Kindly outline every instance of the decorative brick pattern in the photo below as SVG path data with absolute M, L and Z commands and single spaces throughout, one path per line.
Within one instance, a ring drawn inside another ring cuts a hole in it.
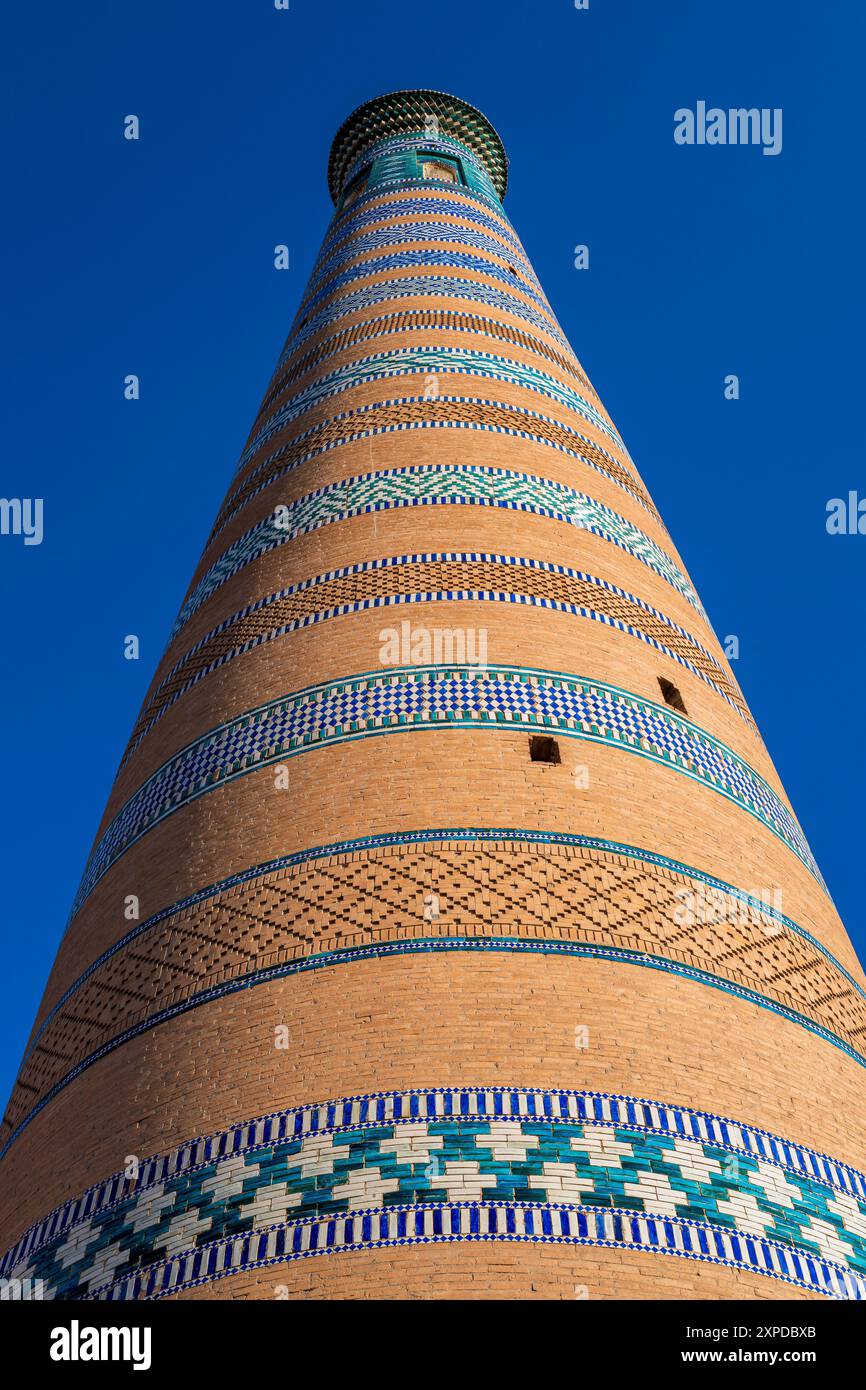
M 488 284 L 481 280 L 468 279 L 456 274 L 444 275 L 428 273 L 422 275 L 395 275 L 381 281 L 356 288 L 341 287 L 327 298 L 326 302 L 299 316 L 284 347 L 284 358 L 288 356 L 331 324 L 346 316 L 362 312 L 397 299 L 468 300 L 474 306 L 501 311 L 526 322 L 550 336 L 566 351 L 570 350 L 568 342 L 558 325 L 545 313 L 523 298 L 516 283 L 513 290 L 505 279 L 495 284 Z
M 209 538 L 209 544 L 237 512 L 262 490 L 303 463 L 334 448 L 368 438 L 415 429 L 448 429 L 483 430 L 550 447 L 603 474 L 635 499 L 658 521 L 659 517 L 640 484 L 623 465 L 608 452 L 575 430 L 536 412 L 498 402 L 441 395 L 433 400 L 421 397 L 385 401 L 356 408 L 310 426 L 264 458 L 228 495 Z
M 355 285 L 357 281 L 377 275 L 390 275 L 396 271 L 417 269 L 421 267 L 435 271 L 446 269 L 475 272 L 483 275 L 497 287 L 513 285 L 524 298 L 541 310 L 544 321 L 556 322 L 546 298 L 528 282 L 518 278 L 494 260 L 478 254 L 454 252 L 434 249 L 402 252 L 372 258 L 337 275 L 305 301 L 302 306 L 302 313 L 311 314 L 333 295 Z
M 413 666 L 312 687 L 253 710 L 211 731 L 170 759 L 141 786 L 110 824 L 92 852 L 73 906 L 73 915 L 111 865 L 148 830 L 183 805 L 231 779 L 326 744 L 417 729 L 476 727 L 545 730 L 564 736 L 614 744 L 625 751 L 662 763 L 727 797 L 782 840 L 820 881 L 820 874 L 799 826 L 766 782 L 727 747 L 669 711 L 614 688 L 556 673 L 509 667 L 491 667 L 484 671 L 471 667 Z
M 403 194 L 397 202 L 383 200 L 379 194 L 336 218 L 324 240 L 314 264 L 314 271 L 340 246 L 372 227 L 393 223 L 412 227 L 414 218 L 423 217 L 432 225 L 437 220 L 453 228 L 466 224 L 470 230 L 477 226 L 500 238 L 528 263 L 525 251 L 515 230 L 503 212 L 491 215 L 483 206 L 467 196 L 468 190 L 461 189 L 459 197 L 431 191 L 423 197 L 413 198 Z
M 515 360 L 499 358 L 491 354 L 445 347 L 418 348 L 378 353 L 322 376 L 312 385 L 296 394 L 268 418 L 256 433 L 241 456 L 241 467 L 277 433 L 320 402 L 331 399 L 360 384 L 414 375 L 444 377 L 455 375 L 481 378 L 508 383 L 547 397 L 584 418 L 610 440 L 615 447 L 626 453 L 624 444 L 599 411 L 579 394 L 550 376 Z
M 402 221 L 392 226 L 355 234 L 351 239 L 344 241 L 325 258 L 320 258 L 314 267 L 302 305 L 306 304 L 312 292 L 328 282 L 331 277 L 358 257 L 371 255 L 385 248 L 404 247 L 406 243 L 419 244 L 430 242 L 438 246 L 471 247 L 496 257 L 509 259 L 510 263 L 519 266 L 520 275 L 541 292 L 541 286 L 523 252 L 504 244 L 495 237 L 467 226 L 456 228 L 440 223 L 414 223 L 408 226 Z
M 866 1065 L 866 992 L 812 936 L 767 903 L 690 869 L 617 847 L 557 842 L 556 838 L 525 840 L 514 832 L 462 832 L 459 849 L 444 831 L 442 841 L 331 846 L 293 858 L 278 866 L 260 866 L 235 882 L 219 884 L 131 929 L 75 982 L 42 1025 L 27 1054 L 3 1122 L 4 1143 L 19 1132 L 31 1111 L 92 1061 L 158 1021 L 213 997 L 216 992 L 268 981 L 289 966 L 359 961 L 392 949 L 461 950 L 521 949 L 555 954 L 581 945 L 597 957 L 664 968 L 748 999 L 814 1031 Z M 427 905 L 435 891 L 437 916 L 431 922 Z
M 408 222 L 405 218 L 381 220 L 366 228 L 357 228 L 337 240 L 327 253 L 318 257 L 314 265 L 305 295 L 326 282 L 336 272 L 345 268 L 358 258 L 429 243 L 451 249 L 469 247 L 506 261 L 519 269 L 519 274 L 539 290 L 543 289 L 523 250 L 513 238 L 506 238 L 503 228 L 491 226 L 491 230 L 484 229 L 468 217 L 456 225 L 441 218 L 433 218 Z
M 462 465 L 426 465 L 360 475 L 327 485 L 284 506 L 286 511 L 265 517 L 224 550 L 199 581 L 181 608 L 172 633 L 172 638 L 219 586 L 257 557 L 299 535 L 370 511 L 382 511 L 404 506 L 438 506 L 478 505 L 518 510 L 564 522 L 591 533 L 624 550 L 671 584 L 702 616 L 706 616 L 688 579 L 658 544 L 626 518 L 591 497 L 552 480 L 509 470 Z
M 558 351 L 535 336 L 505 323 L 485 316 L 454 311 L 433 309 L 396 312 L 376 316 L 330 335 L 316 346 L 290 358 L 284 370 L 275 374 L 275 378 L 262 403 L 257 421 L 262 418 L 274 401 L 285 389 L 319 365 L 357 344 L 396 334 L 443 332 L 467 333 L 510 345 L 543 359 L 580 383 L 581 389 L 597 399 L 594 389 L 574 359 Z
M 254 647 L 328 618 L 377 607 L 432 601 L 510 602 L 545 607 L 600 622 L 641 640 L 709 683 L 754 728 L 750 714 L 741 694 L 719 662 L 696 639 L 664 615 L 627 592 L 596 577 L 543 562 L 504 556 L 430 554 L 373 561 L 317 576 L 262 599 L 224 620 L 178 661 L 142 708 L 121 767 L 164 711 L 207 674 Z

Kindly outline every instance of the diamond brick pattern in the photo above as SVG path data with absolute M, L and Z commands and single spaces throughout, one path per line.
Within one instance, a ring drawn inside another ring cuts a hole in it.
M 433 398 L 420 397 L 384 401 L 352 409 L 311 425 L 265 456 L 253 469 L 249 469 L 228 495 L 209 538 L 209 544 L 227 522 L 261 491 L 304 462 L 330 450 L 358 440 L 416 429 L 461 429 L 490 432 L 549 447 L 597 471 L 623 489 L 658 521 L 658 515 L 640 484 L 627 469 L 608 452 L 576 430 L 539 413 L 494 401 L 440 395 Z
M 615 845 L 560 843 L 551 837 L 528 841 L 511 832 L 495 832 L 502 844 L 464 830 L 459 849 L 449 837 L 424 843 L 354 844 L 349 851 L 333 846 L 213 887 L 135 927 L 99 958 L 54 1007 L 31 1045 L 2 1124 L 4 1144 L 49 1093 L 54 1093 L 107 1049 L 223 988 L 270 980 L 287 965 L 316 959 L 336 963 L 368 958 L 365 948 L 416 941 L 421 949 L 478 950 L 508 943 L 549 953 L 582 943 L 606 959 L 656 966 L 661 960 L 686 978 L 699 978 L 805 1024 L 865 1063 L 866 992 L 811 935 L 771 906 L 681 865 L 666 864 Z M 437 893 L 439 915 L 433 924 L 423 916 L 431 888 Z
M 242 468 L 257 450 L 282 429 L 323 400 L 329 399 L 359 384 L 419 374 L 425 377 L 456 375 L 485 378 L 520 386 L 557 402 L 586 419 L 625 454 L 625 447 L 619 436 L 595 407 L 572 389 L 561 384 L 551 376 L 513 360 L 502 359 L 488 353 L 462 352 L 454 348 L 401 349 L 359 360 L 330 374 L 322 375 L 315 384 L 296 394 L 273 414 L 255 435 L 241 457 Z

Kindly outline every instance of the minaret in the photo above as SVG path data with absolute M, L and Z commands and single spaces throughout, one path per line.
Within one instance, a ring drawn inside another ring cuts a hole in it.
M 285 345 L 125 751 L 2 1125 L 0 1276 L 43 1281 L 45 1296 L 114 1299 L 181 1297 L 859 1297 L 866 1287 L 864 976 L 716 635 L 632 458 L 564 335 L 503 207 L 508 165 L 491 123 L 462 99 L 417 89 L 366 103 L 339 128 L 327 171 L 336 210 Z M 711 518 L 694 517 L 712 546 Z

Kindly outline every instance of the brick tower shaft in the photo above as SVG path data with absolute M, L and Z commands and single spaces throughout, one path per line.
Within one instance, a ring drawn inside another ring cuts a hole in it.
M 622 439 L 565 338 L 503 205 L 508 167 L 500 138 L 483 115 L 456 97 L 418 89 L 368 101 L 339 128 L 327 170 L 336 209 L 294 322 L 124 753 L 2 1124 L 0 1278 L 39 1279 L 52 1297 L 84 1298 L 331 1296 L 860 1297 L 865 1287 L 864 976 L 732 671 L 679 555 Z

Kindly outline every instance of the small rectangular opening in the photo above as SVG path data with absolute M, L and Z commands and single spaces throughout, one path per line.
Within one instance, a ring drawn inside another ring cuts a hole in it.
M 427 179 L 433 179 L 458 184 L 460 181 L 457 166 L 449 161 L 422 156 L 422 178 Z
M 683 714 L 687 714 L 687 710 L 681 694 L 678 688 L 670 681 L 665 678 L 659 677 L 658 682 L 663 696 L 666 703 L 670 706 Z
M 547 736 L 529 736 L 530 761 L 555 765 L 560 765 L 561 759 L 558 744 L 554 738 Z

